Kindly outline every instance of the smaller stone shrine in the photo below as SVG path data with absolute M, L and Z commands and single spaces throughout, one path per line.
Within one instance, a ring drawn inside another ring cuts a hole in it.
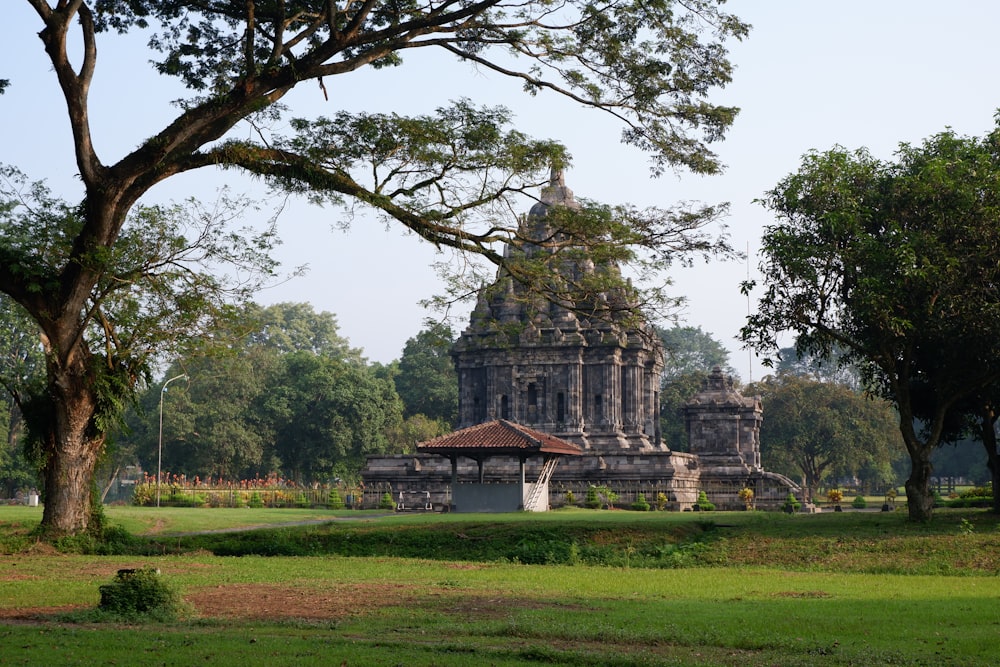
M 732 378 L 724 376 L 720 367 L 716 366 L 709 375 L 702 390 L 684 405 L 684 413 L 690 452 L 699 456 L 703 464 L 722 469 L 734 466 L 742 473 L 761 472 L 759 433 L 763 415 L 763 409 L 759 397 L 744 397 L 736 389 Z
M 760 442 L 760 428 L 763 418 L 763 407 L 759 397 L 745 397 L 736 389 L 733 379 L 724 375 L 720 367 L 716 366 L 705 381 L 702 389 L 686 403 L 683 409 L 690 453 L 698 458 L 700 466 L 699 484 L 713 503 L 727 507 L 739 506 L 741 501 L 734 495 L 733 480 L 740 479 L 746 480 L 745 486 L 754 489 L 758 505 L 770 506 L 783 503 L 789 491 L 799 494 L 799 487 L 785 476 L 765 471 L 761 465 Z

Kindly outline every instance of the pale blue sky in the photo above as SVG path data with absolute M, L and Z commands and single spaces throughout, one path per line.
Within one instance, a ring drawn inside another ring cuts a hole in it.
M 984 1 L 850 0 L 827 2 L 796 0 L 731 0 L 727 8 L 755 26 L 746 42 L 733 45 L 734 82 L 712 99 L 743 108 L 734 127 L 717 149 L 728 167 L 724 174 L 715 177 L 667 176 L 652 181 L 644 155 L 618 144 L 619 128 L 607 117 L 546 96 L 527 98 L 516 84 L 438 56 L 412 54 L 402 68 L 358 73 L 326 81 L 329 102 L 314 83 L 305 83 L 285 100 L 299 114 L 334 114 L 338 109 L 426 113 L 460 96 L 513 109 L 524 132 L 565 142 L 575 159 L 565 181 L 581 197 L 607 202 L 667 206 L 679 200 L 731 201 L 728 223 L 734 246 L 755 253 L 762 227 L 771 221 L 766 211 L 751 202 L 797 167 L 801 156 L 810 149 L 866 146 L 878 157 L 889 158 L 900 141 L 915 142 L 948 126 L 962 134 L 982 135 L 990 129 L 1000 100 L 995 72 L 1000 58 L 1000 3 Z M 330 230 L 340 214 L 295 204 L 284 213 L 279 226 L 284 242 L 278 253 L 287 266 L 310 264 L 309 274 L 260 295 L 261 302 L 306 301 L 337 316 L 342 332 L 372 360 L 386 362 L 398 357 L 406 339 L 418 331 L 426 314 L 416 303 L 441 289 L 429 264 L 437 259 L 432 247 L 378 223 L 356 223 L 349 233 Z M 53 189 L 72 200 L 78 196 L 64 107 L 37 36 L 39 21 L 25 3 L 12 2 L 4 9 L 11 14 L 0 29 L 0 78 L 12 79 L 12 87 L 0 99 L 0 161 L 18 166 L 35 178 L 47 178 Z M 103 161 L 111 163 L 169 120 L 174 110 L 165 103 L 182 94 L 175 84 L 150 76 L 141 39 L 119 40 L 102 40 L 92 102 L 95 141 Z M 732 349 L 732 363 L 745 379 L 758 379 L 764 370 L 734 341 L 749 306 L 737 287 L 747 274 L 748 265 L 715 263 L 675 272 L 675 292 L 689 297 L 683 323 L 702 327 Z M 252 192 L 260 186 L 238 178 L 201 173 L 176 178 L 150 193 L 159 200 L 212 195 L 216 186 L 227 181 L 238 191 Z

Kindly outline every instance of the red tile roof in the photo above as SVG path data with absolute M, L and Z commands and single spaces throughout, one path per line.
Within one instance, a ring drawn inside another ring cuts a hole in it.
M 579 446 L 544 433 L 504 420 L 497 420 L 480 424 L 417 444 L 417 452 L 435 453 L 443 455 L 459 455 L 474 458 L 495 455 L 526 455 L 541 454 L 580 455 L 584 452 Z

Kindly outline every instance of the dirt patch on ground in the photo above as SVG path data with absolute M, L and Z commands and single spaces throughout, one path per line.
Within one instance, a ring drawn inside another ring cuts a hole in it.
M 321 620 L 343 618 L 373 611 L 379 607 L 413 603 L 416 595 L 414 587 L 403 584 L 351 584 L 322 589 L 262 584 L 231 584 L 191 590 L 184 597 L 198 616 L 216 618 L 278 619 L 295 618 Z
M 71 612 L 77 610 L 87 608 L 83 605 L 65 605 L 63 606 L 23 608 L 0 608 L 0 620 L 6 621 L 36 621 L 43 620 L 47 617 L 58 614 Z
M 507 596 L 500 592 L 488 595 L 465 592 L 448 587 L 418 586 L 405 583 L 348 583 L 317 586 L 313 582 L 298 584 L 252 584 L 234 583 L 186 589 L 183 597 L 195 616 L 205 618 L 281 621 L 296 619 L 319 621 L 342 619 L 370 614 L 384 607 L 406 606 L 432 613 L 452 614 L 464 618 L 483 620 L 504 618 L 514 610 L 550 608 L 554 610 L 582 607 Z M 59 614 L 88 608 L 88 604 L 62 606 L 0 609 L 0 621 L 36 622 Z M 113 574 L 117 568 L 108 566 L 108 575 Z

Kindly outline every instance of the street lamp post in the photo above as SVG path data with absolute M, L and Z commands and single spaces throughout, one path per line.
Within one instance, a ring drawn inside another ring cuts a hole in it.
M 162 386 L 161 391 L 159 405 L 159 427 L 158 450 L 156 493 L 156 506 L 160 507 L 161 464 L 162 458 L 163 420 L 163 397 L 167 390 L 167 386 L 174 380 L 182 379 L 187 380 L 188 374 L 181 374 L 167 380 Z

